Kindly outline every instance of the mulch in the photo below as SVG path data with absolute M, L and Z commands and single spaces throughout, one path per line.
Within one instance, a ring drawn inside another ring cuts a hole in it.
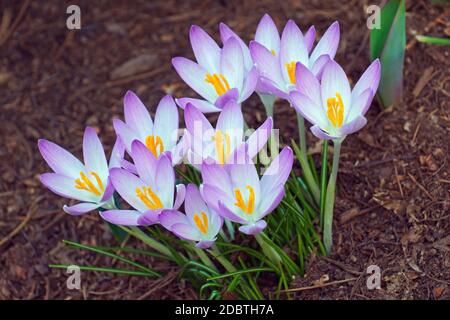
M 153 112 L 162 94 L 171 93 L 178 97 L 194 95 L 171 68 L 170 60 L 174 56 L 193 57 L 188 39 L 189 26 L 195 22 L 219 40 L 217 23 L 224 21 L 247 40 L 252 38 L 258 21 L 265 12 L 269 13 L 281 29 L 288 17 L 295 19 L 304 31 L 312 22 L 320 33 L 335 19 L 341 24 L 341 44 L 336 58 L 354 81 L 368 65 L 368 30 L 365 26 L 367 1 L 352 0 L 335 2 L 250 0 L 246 1 L 132 1 L 78 1 L 82 15 L 82 30 L 71 31 L 66 28 L 66 9 L 70 2 L 54 1 L 3 1 L 0 5 L 2 19 L 11 22 L 0 30 L 0 197 L 0 299 L 196 299 L 198 294 L 188 284 L 177 278 L 177 267 L 149 257 L 144 262 L 166 274 L 161 280 L 90 272 L 82 272 L 82 291 L 66 289 L 66 271 L 47 268 L 50 263 L 75 263 L 81 265 L 120 266 L 118 262 L 95 254 L 68 249 L 60 240 L 66 239 L 93 245 L 112 245 L 114 241 L 106 226 L 95 213 L 76 218 L 64 214 L 60 208 L 67 202 L 42 187 L 38 179 L 39 174 L 48 170 L 37 149 L 37 138 L 51 139 L 81 157 L 81 144 L 84 127 L 90 125 L 97 129 L 108 153 L 115 139 L 111 122 L 114 117 L 122 117 L 122 98 L 127 89 L 135 91 Z M 375 101 L 368 114 L 368 125 L 359 133 L 348 137 L 343 144 L 334 224 L 334 250 L 330 257 L 310 257 L 307 262 L 306 276 L 293 280 L 291 299 L 450 299 L 450 217 L 449 168 L 450 81 L 448 47 L 425 45 L 414 41 L 414 34 L 450 35 L 448 9 L 422 1 L 407 1 L 407 46 L 404 79 L 404 102 L 397 107 L 383 110 Z M 295 113 L 283 102 L 278 102 L 275 111 L 275 122 L 285 141 L 297 136 Z M 243 106 L 247 122 L 256 126 L 264 120 L 264 110 L 255 97 Z M 381 289 L 369 290 L 367 286 L 367 267 L 377 265 L 381 271 Z M 320 158 L 320 146 L 310 134 L 308 138 L 314 157 Z M 140 246 L 137 242 L 130 241 L 129 245 Z

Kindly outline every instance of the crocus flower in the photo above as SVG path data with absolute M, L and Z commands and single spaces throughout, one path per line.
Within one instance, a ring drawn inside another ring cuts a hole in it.
M 314 125 L 311 128 L 312 133 L 320 139 L 340 139 L 364 127 L 367 121 L 364 116 L 368 109 L 371 103 L 379 85 L 381 67 L 378 58 L 368 68 L 361 77 L 352 90 L 344 70 L 334 61 L 329 61 L 324 68 L 321 83 L 314 75 L 314 74 L 301 64 L 297 64 L 296 74 L 304 80 L 296 84 L 297 91 L 293 91 L 290 95 L 291 101 L 297 111 L 306 119 Z
M 110 174 L 111 180 L 118 194 L 133 208 L 129 210 L 109 210 L 100 213 L 102 218 L 113 224 L 133 226 L 142 225 L 151 225 L 159 222 L 159 215 L 163 209 L 173 209 L 177 210 L 181 205 L 184 199 L 185 191 L 184 185 L 176 185 L 176 197 L 174 201 L 175 181 L 175 175 L 169 155 L 164 153 L 156 159 L 152 153 L 142 142 L 136 140 L 132 142 L 131 153 L 138 176 L 121 168 L 114 168 L 110 170 Z
M 228 171 L 222 166 L 215 164 L 203 164 L 201 171 L 203 180 L 203 184 L 200 190 L 202 195 L 209 207 L 218 212 L 222 217 L 244 225 L 238 229 L 243 233 L 253 235 L 260 233 L 267 225 L 263 218 L 274 210 L 278 205 L 284 196 L 284 185 L 290 173 L 293 162 L 293 155 L 292 151 L 289 147 L 285 147 L 267 169 L 261 179 L 258 176 L 255 165 L 250 160 L 244 164 L 231 164 Z
M 213 245 L 217 235 L 221 228 L 224 220 L 213 210 L 212 210 L 207 206 L 202 198 L 197 186 L 193 184 L 189 184 L 186 189 L 186 195 L 184 205 L 186 215 L 176 210 L 164 210 L 160 216 L 160 223 L 167 229 L 182 239 L 189 240 L 198 241 L 196 247 L 203 248 L 207 248 Z
M 63 197 L 80 201 L 82 202 L 72 206 L 64 205 L 63 210 L 72 215 L 80 215 L 101 207 L 107 209 L 114 208 L 114 201 L 112 196 L 114 192 L 113 186 L 109 178 L 109 168 L 119 167 L 121 158 L 123 157 L 124 151 L 123 145 L 118 138 L 112 152 L 109 167 L 106 159 L 103 147 L 94 129 L 88 126 L 84 131 L 83 146 L 84 165 L 76 157 L 66 150 L 52 142 L 42 139 L 38 140 L 38 146 L 41 154 L 54 173 L 45 173 L 40 176 L 41 182 L 48 188 L 55 193 Z
M 270 136 L 272 128 L 272 118 L 270 117 L 254 132 L 244 142 L 244 122 L 242 112 L 240 107 L 235 101 L 231 100 L 224 107 L 218 118 L 217 124 L 215 129 L 203 114 L 192 104 L 187 105 L 185 111 L 185 121 L 190 143 L 190 147 L 187 153 L 187 159 L 194 165 L 198 165 L 207 159 L 222 165 L 236 161 L 236 154 L 239 149 L 246 148 L 248 156 L 253 159 L 264 146 Z
M 122 140 L 128 153 L 131 153 L 131 145 L 134 140 L 138 140 L 145 144 L 154 157 L 159 157 L 162 153 L 170 152 L 173 164 L 179 163 L 184 155 L 183 152 L 184 141 L 183 137 L 177 144 L 178 136 L 178 111 L 175 103 L 172 97 L 168 95 L 162 98 L 159 103 L 156 112 L 154 124 L 147 109 L 138 97 L 132 91 L 128 91 L 124 98 L 124 108 L 125 122 L 114 118 L 113 123 L 116 133 Z
M 247 70 L 244 65 L 244 56 L 240 45 L 237 39 L 233 37 L 227 40 L 221 49 L 217 44 L 204 30 L 195 25 L 190 28 L 190 39 L 191 43 L 197 63 L 182 57 L 176 57 L 172 59 L 172 63 L 181 78 L 195 91 L 206 100 L 187 98 L 177 99 L 177 103 L 184 109 L 188 103 L 192 103 L 203 112 L 217 112 L 221 110 L 228 100 L 232 99 L 240 103 L 247 99 L 254 91 L 258 78 L 258 71 L 253 67 Z
M 339 26 L 338 22 L 334 22 L 328 29 L 312 51 L 315 35 L 315 30 L 312 26 L 304 36 L 298 26 L 291 19 L 287 22 L 280 39 L 277 28 L 271 18 L 266 14 L 259 24 L 255 39 L 250 44 L 250 52 L 260 75 L 258 90 L 264 93 L 272 94 L 288 100 L 289 92 L 295 88 L 295 84 L 302 81 L 301 75 L 297 79 L 295 71 L 296 64 L 301 63 L 319 78 L 324 65 L 335 56 L 339 42 Z

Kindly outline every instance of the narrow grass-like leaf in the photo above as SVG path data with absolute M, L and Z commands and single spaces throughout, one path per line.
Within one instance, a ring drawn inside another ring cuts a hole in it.
M 92 271 L 105 272 L 112 273 L 128 275 L 135 276 L 141 276 L 154 277 L 155 275 L 147 272 L 134 270 L 122 269 L 104 267 L 88 266 L 77 266 L 81 269 L 79 270 Z M 54 268 L 67 269 L 67 268 L 72 265 L 62 264 L 53 264 L 49 265 L 50 268 Z
M 450 38 L 445 38 L 429 36 L 420 35 L 416 35 L 416 39 L 420 42 L 428 44 L 439 45 L 450 45 Z

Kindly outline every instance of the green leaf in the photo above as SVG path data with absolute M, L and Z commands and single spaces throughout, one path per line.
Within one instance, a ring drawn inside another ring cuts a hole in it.
M 406 41 L 405 20 L 405 0 L 390 0 L 381 11 L 380 29 L 372 29 L 370 35 L 370 49 L 372 61 L 379 57 L 381 64 L 381 79 L 378 91 L 381 102 L 385 108 L 397 104 L 402 101 L 403 81 L 403 70 Z
M 421 35 L 417 35 L 416 38 L 419 42 L 430 44 L 439 45 L 450 45 L 450 38 L 444 38 L 428 36 Z
M 146 272 L 138 271 L 134 270 L 122 269 L 104 267 L 88 266 L 77 266 L 81 269 L 79 270 L 93 271 L 104 272 L 122 274 L 136 276 L 142 276 L 153 277 L 156 275 Z M 67 269 L 67 268 L 72 265 L 63 265 L 59 264 L 55 265 L 51 264 L 48 268 L 54 268 Z

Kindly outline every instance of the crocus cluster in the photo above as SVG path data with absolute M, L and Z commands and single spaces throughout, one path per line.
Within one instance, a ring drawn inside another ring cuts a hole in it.
M 273 119 L 269 116 L 253 134 L 246 138 L 244 134 L 245 123 L 240 105 L 255 92 L 288 100 L 298 113 L 312 124 L 311 131 L 321 139 L 340 139 L 362 128 L 366 124 L 365 114 L 376 92 L 380 76 L 380 64 L 375 60 L 352 90 L 343 69 L 334 61 L 339 42 L 339 23 L 333 22 L 314 47 L 316 31 L 313 25 L 304 35 L 294 21 L 289 20 L 280 36 L 274 21 L 266 13 L 256 29 L 255 39 L 247 45 L 233 30 L 223 23 L 219 26 L 222 46 L 218 44 L 199 26 L 192 26 L 189 35 L 196 62 L 180 56 L 173 58 L 172 63 L 178 74 L 201 98 L 186 97 L 175 99 L 168 95 L 162 98 L 157 107 L 154 119 L 138 96 L 129 90 L 124 96 L 124 121 L 115 118 L 113 122 L 117 139 L 108 165 L 102 145 L 95 130 L 88 127 L 84 133 L 83 148 L 84 164 L 66 150 L 47 140 L 40 140 L 38 146 L 43 157 L 54 172 L 40 175 L 42 183 L 58 195 L 82 202 L 71 206 L 64 206 L 64 210 L 71 215 L 79 215 L 98 209 L 102 218 L 111 223 L 126 226 L 146 226 L 159 224 L 182 239 L 196 241 L 199 248 L 209 248 L 217 238 L 224 222 L 240 224 L 239 230 L 245 234 L 256 235 L 266 227 L 265 216 L 274 211 L 283 198 L 285 184 L 293 166 L 293 152 L 285 146 L 260 177 L 253 160 L 267 143 L 273 128 Z M 176 183 L 175 168 L 186 161 L 199 172 L 202 178 L 201 185 Z M 203 113 L 220 112 L 217 123 L 213 126 Z M 179 129 L 178 106 L 184 110 L 185 129 Z

